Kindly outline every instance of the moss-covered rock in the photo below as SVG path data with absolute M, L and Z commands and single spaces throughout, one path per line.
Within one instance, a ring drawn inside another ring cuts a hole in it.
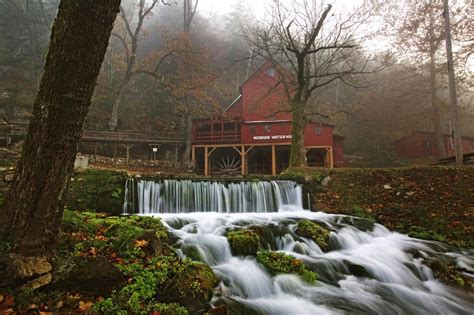
M 257 261 L 263 265 L 272 275 L 283 274 L 294 274 L 299 276 L 305 281 L 309 283 L 315 283 L 317 279 L 316 273 L 310 270 L 305 266 L 301 260 L 297 259 L 293 256 L 281 252 L 269 251 L 259 251 L 257 254 Z
M 295 233 L 300 236 L 311 239 L 324 251 L 329 251 L 329 239 L 330 231 L 326 228 L 319 225 L 307 219 L 298 220 L 298 224 Z
M 227 232 L 226 236 L 229 242 L 232 251 L 234 255 L 255 255 L 261 247 L 262 241 L 261 231 L 255 227 L 249 227 L 251 228 L 246 228 Z
M 166 229 L 159 218 L 143 217 L 134 216 L 128 217 L 106 216 L 101 213 L 72 211 L 66 210 L 63 216 L 62 232 L 59 250 L 65 253 L 75 256 L 86 254 L 91 250 L 95 250 L 114 251 L 120 254 L 124 254 L 128 251 L 134 249 L 137 240 L 145 240 L 147 245 L 142 247 L 144 254 L 150 254 L 153 247 L 161 252 L 164 252 L 164 244 L 157 245 L 157 242 L 167 240 L 168 234 Z M 150 232 L 154 234 L 152 238 Z
M 438 279 L 445 284 L 465 289 L 469 291 L 474 291 L 474 283 L 473 279 L 465 275 L 456 267 L 454 262 L 444 261 L 438 258 L 439 259 L 429 259 L 425 260 L 425 264 L 432 269 L 434 277 Z
M 167 302 L 178 302 L 183 305 L 193 314 L 208 308 L 207 304 L 212 297 L 214 289 L 218 283 L 218 279 L 210 267 L 202 263 L 196 262 L 191 262 L 186 265 L 182 272 L 178 273 L 173 277 L 168 279 L 164 284 L 164 289 L 160 294 L 158 299 Z
M 124 197 L 124 190 L 127 174 L 123 172 L 113 170 L 91 169 L 76 173 L 72 178 L 69 184 L 69 189 L 66 198 L 66 207 L 70 209 L 81 210 L 92 210 L 114 214 L 121 214 Z

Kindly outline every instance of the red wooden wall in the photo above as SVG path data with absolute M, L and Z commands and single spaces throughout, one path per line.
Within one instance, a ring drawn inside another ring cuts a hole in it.
M 415 159 L 429 157 L 438 157 L 438 149 L 435 134 L 426 132 L 416 132 L 411 135 L 403 138 L 393 143 L 394 149 L 397 155 L 402 158 L 409 159 Z M 463 153 L 474 152 L 474 138 L 462 137 Z M 454 155 L 454 151 L 452 147 L 449 135 L 444 134 L 443 137 L 448 156 Z

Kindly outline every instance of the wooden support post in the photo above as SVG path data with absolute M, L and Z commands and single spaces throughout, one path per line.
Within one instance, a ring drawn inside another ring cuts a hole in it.
M 151 143 L 153 144 L 148 144 L 149 146 L 152 150 L 152 160 L 156 160 L 156 155 L 158 150 L 161 146 L 161 144 L 155 144 Z
M 94 159 L 97 160 L 98 143 L 94 143 Z
M 246 169 L 245 152 L 245 147 L 243 144 L 241 147 L 241 172 L 242 176 L 244 176 L 246 172 L 245 173 Z
M 277 174 L 276 169 L 276 148 L 275 144 L 272 144 L 272 175 L 276 176 L 275 175 Z
M 192 146 L 192 155 L 191 159 L 194 164 L 196 161 L 196 150 L 195 146 Z
M 204 159 L 205 157 L 204 162 L 204 174 L 205 176 L 209 176 L 209 170 L 208 161 L 209 163 L 208 158 L 209 158 L 208 151 L 208 146 L 205 146 Z
M 330 161 L 329 159 L 330 163 L 330 169 L 333 169 L 334 167 L 333 149 L 332 145 L 330 148 L 329 146 L 329 153 Z
M 242 145 L 241 148 L 241 161 L 242 171 L 242 175 L 246 175 L 248 173 L 247 170 L 248 168 L 246 158 L 247 154 L 255 147 L 253 146 L 249 147 L 246 151 L 245 146 L 246 145 Z

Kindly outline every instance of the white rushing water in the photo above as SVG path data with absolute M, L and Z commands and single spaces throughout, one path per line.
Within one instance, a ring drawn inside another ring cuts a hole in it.
M 271 182 L 273 197 L 277 188 L 283 187 L 284 194 L 294 194 L 283 201 L 277 201 L 278 212 L 262 211 L 262 205 L 268 205 L 263 210 L 269 210 L 269 183 L 261 184 L 262 195 L 252 204 L 258 208 L 236 204 L 231 208 L 213 208 L 214 212 L 206 212 L 206 201 L 192 207 L 184 198 L 174 204 L 176 208 L 162 207 L 163 201 L 168 207 L 170 200 L 152 194 L 152 183 L 146 181 L 141 189 L 141 214 L 159 216 L 176 238 L 176 248 L 183 257 L 188 256 L 210 265 L 221 280 L 212 302 L 216 305 L 224 303 L 228 306 L 230 314 L 439 314 L 473 314 L 474 304 L 472 295 L 444 285 L 433 276 L 433 272 L 423 262 L 423 258 L 429 258 L 453 261 L 469 275 L 474 273 L 474 251 L 458 251 L 437 242 L 423 241 L 390 231 L 378 224 L 373 225 L 363 220 L 345 216 L 306 211 L 301 208 L 301 187 L 287 181 L 283 186 Z M 317 273 L 318 281 L 314 286 L 304 282 L 297 276 L 285 274 L 272 276 L 251 256 L 233 256 L 225 234 L 227 230 L 251 226 L 258 226 L 265 231 L 265 248 L 290 254 L 303 261 L 307 267 Z M 296 235 L 295 230 L 299 219 L 308 219 L 330 229 L 330 250 L 324 253 L 313 241 Z M 199 188 L 209 194 L 209 187 L 224 194 L 224 188 L 206 184 Z M 239 198 L 252 186 L 237 183 L 243 192 L 234 192 Z M 172 184 L 161 183 L 160 192 L 174 189 Z M 186 213 L 155 213 L 153 209 L 168 210 L 172 212 L 182 211 Z M 213 204 L 227 205 L 214 195 Z M 189 209 L 198 209 L 202 212 L 188 213 Z M 238 213 L 244 210 L 254 210 L 249 213 Z M 194 202 L 205 198 L 193 197 Z M 180 196 L 179 192 L 173 191 L 174 196 Z
M 302 209 L 301 186 L 291 181 L 267 181 L 233 182 L 226 183 L 214 181 L 166 180 L 157 182 L 153 181 L 128 179 L 125 189 L 124 213 L 137 213 L 141 214 L 162 213 L 216 212 L 222 213 L 275 212 L 284 208 Z

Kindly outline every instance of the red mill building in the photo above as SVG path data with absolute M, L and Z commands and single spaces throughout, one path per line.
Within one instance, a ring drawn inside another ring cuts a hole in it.
M 239 173 L 243 175 L 250 174 L 271 174 L 276 175 L 288 167 L 290 154 L 292 113 L 284 110 L 287 103 L 287 99 L 283 85 L 280 81 L 278 73 L 268 61 L 248 79 L 240 88 L 241 95 L 230 104 L 220 119 L 198 119 L 193 122 L 193 135 L 192 158 L 196 165 L 196 169 L 206 175 L 213 175 Z M 305 143 L 308 165 L 325 167 L 342 166 L 343 162 L 343 137 L 333 134 L 334 126 L 322 120 L 307 122 L 305 129 Z

